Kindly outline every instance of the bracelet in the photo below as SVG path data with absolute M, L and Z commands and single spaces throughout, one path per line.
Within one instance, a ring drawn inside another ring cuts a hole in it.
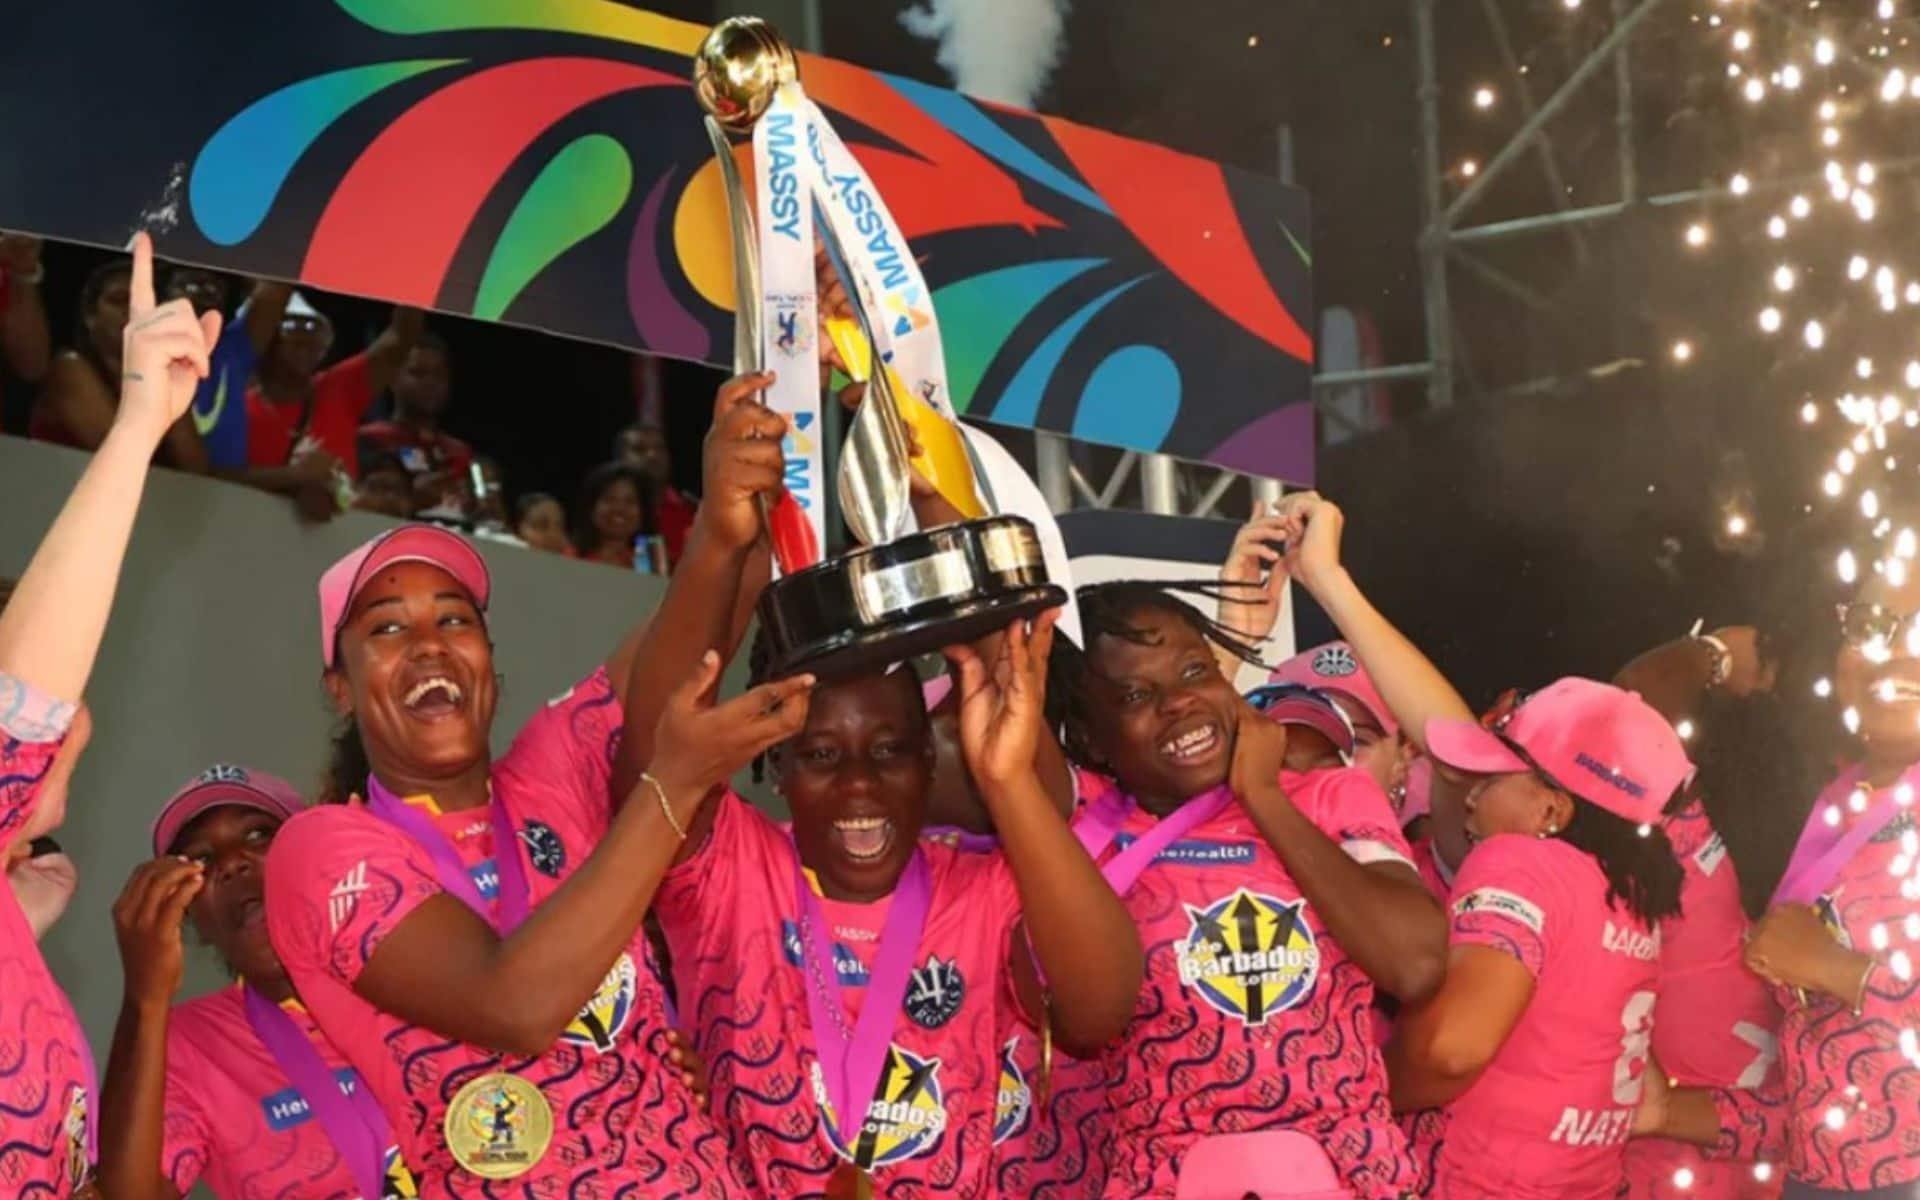
M 1869 984 L 1872 977 L 1879 965 L 1876 959 L 1869 957 L 1860 977 L 1852 1009 L 1853 1016 L 1861 1016 L 1867 994 Z
M 652 788 L 660 808 L 670 826 L 682 843 L 687 840 L 688 834 L 674 813 L 664 787 L 658 779 L 649 772 L 643 772 L 640 779 Z
M 1704 631 L 1704 617 L 1696 621 L 1687 635 L 1690 639 L 1707 647 L 1711 660 L 1709 687 L 1722 686 L 1730 676 L 1732 667 L 1732 653 L 1724 640 Z

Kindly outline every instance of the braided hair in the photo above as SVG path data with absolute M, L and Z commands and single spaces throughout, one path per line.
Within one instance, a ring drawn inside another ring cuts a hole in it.
M 1063 730 L 1063 747 L 1071 761 L 1097 769 L 1103 766 L 1088 742 L 1087 730 L 1093 705 L 1099 702 L 1092 686 L 1097 674 L 1089 659 L 1098 639 L 1109 636 L 1139 645 L 1153 644 L 1156 634 L 1133 623 L 1141 611 L 1152 610 L 1184 622 L 1201 638 L 1247 664 L 1269 669 L 1254 642 L 1208 616 L 1188 596 L 1220 602 L 1240 600 L 1258 584 L 1197 580 L 1117 580 L 1082 586 L 1075 591 L 1086 647 L 1077 646 L 1064 636 L 1056 636 L 1049 665 L 1046 717 L 1051 725 Z

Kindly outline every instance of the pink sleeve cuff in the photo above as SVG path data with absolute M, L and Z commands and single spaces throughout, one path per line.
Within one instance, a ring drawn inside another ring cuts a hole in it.
M 10 674 L 0 671 L 0 731 L 12 739 L 27 743 L 44 743 L 57 741 L 64 736 L 72 725 L 77 707 L 73 702 L 59 700 Z

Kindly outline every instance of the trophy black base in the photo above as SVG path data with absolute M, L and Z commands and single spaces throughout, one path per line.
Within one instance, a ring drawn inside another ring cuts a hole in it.
M 825 683 L 871 673 L 903 660 L 981 636 L 1065 602 L 1065 590 L 1049 580 L 1037 533 L 1025 518 L 1004 515 L 934 528 L 879 545 L 863 547 L 774 581 L 763 594 L 756 610 L 772 651 L 768 678 L 811 672 Z

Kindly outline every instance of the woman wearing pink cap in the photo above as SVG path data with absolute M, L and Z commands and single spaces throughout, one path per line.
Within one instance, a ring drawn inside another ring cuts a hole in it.
M 1915 979 L 1914 956 L 1920 953 L 1920 895 L 1912 805 L 1920 782 L 1920 636 L 1915 633 L 1920 580 L 1894 584 L 1877 571 L 1843 610 L 1834 691 L 1858 737 L 1861 758 L 1823 790 L 1746 949 L 1746 963 L 1774 984 L 1783 1009 L 1778 1077 L 1759 1089 L 1651 1088 L 1642 1117 L 1645 1130 L 1709 1147 L 1716 1157 L 1784 1159 L 1787 1198 L 1865 1197 L 1904 1200 L 1920 1195 L 1920 1080 L 1920 982 Z
M 0 615 L 0 851 L 9 851 L 59 826 L 64 816 L 67 786 L 90 729 L 80 701 L 100 644 L 150 461 L 168 429 L 186 413 L 221 327 L 218 312 L 197 319 L 185 300 L 155 305 L 151 241 L 142 233 L 135 239 L 128 320 L 122 339 L 121 397 L 113 422 Z M 67 1197 L 83 1187 L 91 1173 L 96 1082 L 85 1035 L 37 947 L 34 933 L 11 888 L 0 896 L 0 1138 L 0 1191 L 15 1197 Z
M 180 1200 L 201 1181 L 221 1199 L 291 1196 L 330 1200 L 375 1197 L 391 1200 L 418 1195 L 385 1117 L 343 1056 L 319 1032 L 268 941 L 264 911 L 264 862 L 274 835 L 305 804 L 289 783 L 265 773 L 220 763 L 175 792 L 153 824 L 154 859 L 136 868 L 114 910 L 126 989 L 105 1081 L 100 1176 L 103 1193 L 119 1200 Z M 175 1005 L 184 965 L 183 924 L 189 919 L 200 941 L 214 947 L 235 984 Z
M 655 889 L 705 794 L 805 719 L 808 677 L 782 681 L 716 706 L 717 654 L 736 618 L 705 603 L 719 582 L 736 581 L 752 566 L 760 530 L 758 497 L 781 487 L 784 420 L 755 402 L 765 376 L 738 379 L 721 388 L 705 457 L 706 495 L 684 560 L 659 611 L 620 655 L 539 713 L 498 761 L 488 753 L 498 682 L 484 619 L 491 587 L 484 563 L 468 543 L 444 530 L 407 525 L 370 542 L 328 570 L 320 583 L 323 680 L 370 766 L 355 802 L 320 805 L 288 821 L 272 844 L 267 869 L 268 933 L 294 987 L 323 1032 L 344 1052 L 390 1121 L 424 1196 L 733 1197 L 745 1192 L 720 1136 L 677 1071 L 667 1070 L 669 1017 L 642 923 Z M 612 681 L 633 663 L 625 705 Z

